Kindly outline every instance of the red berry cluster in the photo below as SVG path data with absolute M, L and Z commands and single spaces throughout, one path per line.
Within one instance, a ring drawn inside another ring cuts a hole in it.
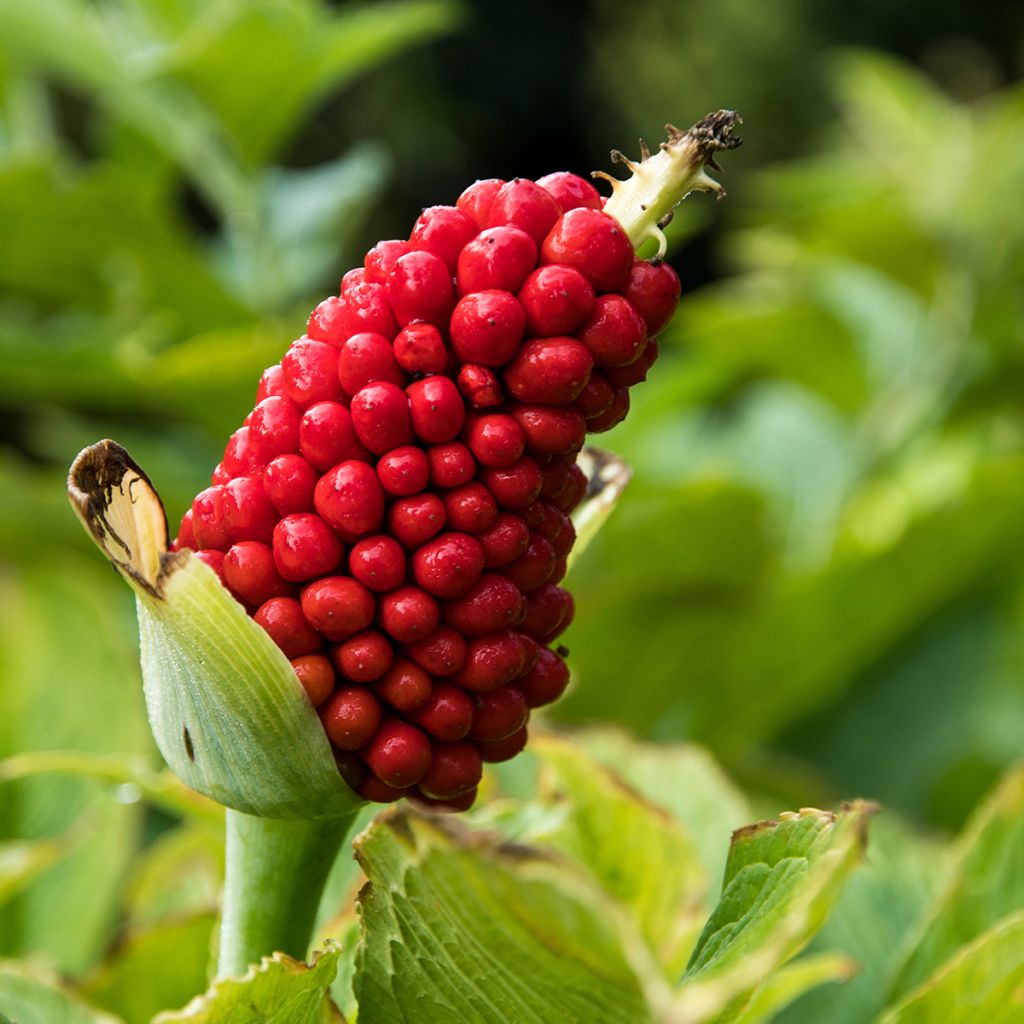
M 407 240 L 380 241 L 311 315 L 306 332 L 261 378 L 254 409 L 228 442 L 223 459 L 182 520 L 175 547 L 195 550 L 285 653 L 320 716 L 345 778 L 368 800 L 387 802 L 406 795 L 459 810 L 472 805 L 484 762 L 506 761 L 524 748 L 530 710 L 558 699 L 569 680 L 564 648 L 551 646 L 572 621 L 573 601 L 560 585 L 575 534 L 570 515 L 588 485 L 575 460 L 588 434 L 607 430 L 625 418 L 630 387 L 644 380 L 659 351 L 654 336 L 672 315 L 679 295 L 679 280 L 668 265 L 635 260 L 632 245 L 591 184 L 567 172 L 538 180 L 478 181 L 456 203 L 424 210 Z

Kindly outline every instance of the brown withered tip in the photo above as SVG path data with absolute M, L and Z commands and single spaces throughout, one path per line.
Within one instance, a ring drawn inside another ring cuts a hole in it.
M 168 551 L 170 540 L 164 506 L 148 476 L 123 447 L 113 440 L 105 439 L 82 450 L 70 466 L 67 484 L 68 496 L 73 509 L 93 539 L 117 570 L 131 582 L 155 597 L 161 597 L 166 574 L 186 556 Z

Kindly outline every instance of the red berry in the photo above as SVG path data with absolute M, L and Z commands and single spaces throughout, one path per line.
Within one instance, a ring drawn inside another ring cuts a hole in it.
M 448 684 L 435 685 L 430 697 L 412 717 L 414 722 L 428 733 L 435 739 L 447 742 L 454 742 L 462 739 L 467 735 L 474 720 L 474 704 L 470 697 L 459 687 Z M 525 701 L 522 708 L 526 710 Z
M 525 508 L 539 496 L 542 479 L 540 467 L 531 457 L 523 456 L 508 467 L 483 467 L 480 472 L 480 478 L 494 496 L 499 505 L 507 509 L 518 509 Z
M 525 320 L 523 308 L 514 295 L 507 291 L 489 289 L 474 292 L 463 297 L 455 307 L 450 324 L 452 347 L 460 362 L 492 366 L 500 366 L 509 361 L 516 353 L 523 335 Z
M 473 806 L 478 795 L 478 789 L 474 788 L 455 798 L 444 800 L 438 800 L 427 796 L 416 788 L 409 795 L 412 800 L 432 813 L 458 813 L 467 811 Z
M 330 344 L 308 340 L 299 340 L 292 345 L 281 360 L 287 394 L 292 401 L 305 408 L 317 402 L 329 400 L 338 400 L 341 396 L 341 388 L 338 379 L 339 350 Z
M 283 371 L 279 363 L 264 369 L 259 382 L 255 399 L 256 405 L 267 397 L 276 396 L 286 396 L 286 392 Z
M 572 173 L 563 171 L 551 173 L 537 180 L 537 184 L 550 193 L 559 205 L 563 212 L 580 207 L 588 207 L 594 209 L 601 209 L 602 205 L 601 195 L 592 183 Z
M 623 387 L 614 389 L 612 404 L 604 412 L 587 420 L 587 430 L 591 433 L 600 433 L 611 429 L 625 419 L 630 407 L 630 399 L 628 389 Z
M 531 273 L 516 296 L 525 312 L 526 330 L 529 334 L 539 336 L 558 336 L 572 333 L 587 319 L 594 305 L 594 291 L 589 281 L 577 270 L 567 266 L 552 265 L 539 268 Z
M 223 517 L 223 485 L 214 485 L 200 492 L 192 502 L 192 528 L 195 541 L 200 548 L 226 550 L 230 545 L 230 539 L 227 527 Z
M 365 462 L 350 460 L 337 465 L 322 476 L 315 489 L 314 502 L 317 511 L 329 525 L 339 532 L 344 539 L 355 539 L 378 530 L 382 522 L 384 509 L 384 493 L 374 469 Z
M 574 407 L 589 421 L 606 412 L 611 406 L 614 400 L 614 389 L 601 371 L 596 370 L 591 373 L 589 381 L 574 403 Z
M 482 777 L 482 763 L 480 755 L 473 745 L 463 742 L 449 743 L 435 743 L 429 768 L 419 782 L 419 792 L 432 799 L 449 800 L 458 797 L 476 788 Z
M 225 556 L 223 552 L 216 550 L 209 549 L 196 552 L 196 557 L 214 571 L 222 584 L 226 585 L 226 579 L 224 573 L 224 564 Z
M 286 657 L 293 658 L 317 652 L 323 647 L 323 638 L 306 620 L 298 601 L 289 597 L 275 597 L 264 603 L 253 615 L 254 621 L 264 629 Z
M 380 454 L 410 442 L 413 437 L 408 398 L 403 390 L 393 383 L 380 381 L 364 386 L 353 396 L 350 409 L 354 427 L 359 440 L 372 452 Z
M 197 547 L 192 526 L 193 513 L 191 506 L 184 514 L 180 522 L 177 536 L 172 545 L 172 550 L 193 549 L 194 551 Z
M 249 440 L 253 450 L 264 463 L 278 455 L 296 452 L 299 448 L 299 426 L 302 413 L 298 406 L 287 397 L 271 396 L 264 399 L 255 406 L 249 421 Z
M 446 624 L 470 636 L 478 636 L 517 626 L 524 616 L 526 607 L 524 596 L 517 586 L 504 576 L 492 573 L 484 573 L 473 587 L 461 597 L 445 602 L 442 615 Z
M 514 227 L 497 227 L 483 231 L 464 247 L 459 257 L 457 276 L 459 295 L 466 295 L 484 290 L 495 289 L 513 293 L 517 291 L 536 264 L 538 253 L 537 244 L 523 231 Z
M 540 587 L 549 580 L 553 573 L 557 557 L 552 543 L 538 534 L 531 534 L 529 543 L 525 552 L 517 559 L 503 568 L 502 572 L 510 579 L 525 593 Z
M 446 678 L 458 670 L 465 659 L 467 647 L 466 641 L 461 633 L 451 627 L 442 625 L 437 627 L 430 635 L 416 642 L 407 645 L 406 652 L 418 664 L 433 676 Z
M 234 432 L 227 443 L 221 465 L 225 478 L 217 482 L 226 482 L 227 479 L 259 472 L 263 466 L 263 461 L 252 445 L 249 427 L 243 426 Z
M 647 349 L 643 348 L 640 356 L 627 365 L 606 368 L 604 372 L 610 384 L 616 388 L 630 388 L 646 380 L 648 365 L 646 358 Z
M 381 677 L 390 667 L 394 659 L 394 653 L 390 641 L 381 633 L 375 630 L 365 630 L 352 636 L 331 648 L 331 657 L 339 673 L 346 679 L 352 682 L 364 683 L 371 682 Z
M 343 555 L 343 544 L 324 520 L 315 514 L 299 513 L 283 517 L 273 530 L 272 545 L 275 564 L 280 575 L 287 581 L 304 581 L 323 576 L 335 570 Z
M 429 466 L 426 454 L 422 449 L 413 445 L 404 445 L 384 454 L 377 462 L 376 471 L 382 487 L 388 494 L 400 496 L 418 493 L 426 487 L 429 477 Z
M 312 340 L 324 342 L 339 347 L 348 335 L 346 310 L 343 300 L 337 296 L 331 296 L 324 300 L 312 311 L 307 324 L 307 336 Z
M 358 271 L 353 271 L 343 279 L 341 296 L 344 304 L 345 336 L 365 332 L 370 332 L 382 335 L 389 339 L 394 337 L 399 327 L 389 301 L 389 292 L 384 284 L 369 281 Z
M 247 539 L 270 543 L 278 518 L 277 512 L 264 491 L 261 478 L 244 476 L 231 479 L 223 486 L 221 514 L 222 521 L 233 544 Z
M 639 358 L 646 342 L 646 325 L 637 310 L 621 295 L 601 295 L 597 300 L 591 314 L 579 333 L 580 339 L 592 353 L 595 365 L 603 367 L 619 367 L 631 363 Z
M 559 218 L 561 212 L 556 201 L 544 188 L 527 179 L 516 179 L 507 183 L 498 190 L 490 210 L 489 223 L 491 227 L 510 225 L 517 227 L 526 232 L 539 246 Z
M 672 267 L 663 262 L 655 263 L 645 260 L 636 260 L 623 292 L 624 297 L 635 307 L 644 320 L 649 336 L 653 337 L 670 321 L 678 304 L 681 289 L 679 279 Z
M 387 529 L 402 545 L 406 550 L 414 550 L 434 536 L 444 527 L 446 517 L 442 501 L 436 495 L 427 493 L 401 498 L 392 503 L 388 511 L 387 522 Z
M 457 201 L 457 208 L 469 217 L 474 223 L 477 229 L 484 228 L 488 221 L 490 210 L 496 194 L 505 183 L 502 179 L 485 179 L 477 181 L 463 192 Z
M 476 471 L 476 463 L 470 450 L 461 442 L 453 441 L 431 446 L 426 452 L 430 469 L 430 481 L 433 486 L 441 488 L 456 487 L 472 479 Z
M 550 499 L 563 511 L 569 513 L 581 502 L 586 495 L 589 487 L 589 482 L 579 465 L 573 464 L 569 470 L 569 479 L 565 489 L 557 496 Z
M 464 364 L 459 371 L 457 382 L 459 390 L 472 407 L 479 408 L 500 405 L 502 401 L 502 392 L 499 378 L 492 369 L 476 364 Z
M 419 729 L 402 721 L 392 720 L 381 725 L 363 753 L 364 758 L 373 773 L 383 782 L 395 788 L 405 788 L 417 783 L 424 777 L 431 762 L 431 745 L 425 734 Z
M 379 622 L 384 631 L 399 643 L 408 644 L 414 643 L 430 635 L 438 625 L 439 611 L 436 601 L 424 591 L 414 586 L 404 586 L 382 597 L 379 602 Z
M 316 580 L 304 588 L 301 595 L 301 608 L 308 622 L 329 640 L 336 642 L 343 640 L 365 629 L 373 620 L 375 609 L 374 598 L 367 588 L 355 579 L 339 576 L 328 576 Z
M 525 438 L 522 429 L 513 417 L 503 413 L 489 413 L 472 416 L 468 419 L 464 434 L 464 438 L 474 456 L 482 465 L 492 467 L 509 467 L 523 455 L 525 447 Z
M 231 591 L 246 604 L 257 606 L 274 597 L 289 594 L 290 587 L 277 570 L 271 548 L 266 544 L 255 541 L 243 541 L 233 545 L 226 554 L 223 565 L 225 582 Z
M 282 455 L 270 461 L 263 472 L 262 479 L 264 490 L 280 515 L 312 511 L 314 491 L 317 481 L 317 475 L 312 465 L 300 455 Z
M 549 648 L 541 648 L 537 662 L 532 669 L 518 680 L 516 686 L 523 694 L 529 707 L 534 708 L 550 704 L 559 698 L 567 687 L 569 679 L 569 670 L 563 659 Z
M 407 372 L 415 374 L 444 373 L 448 365 L 448 354 L 443 337 L 437 327 L 431 324 L 417 322 L 409 324 L 398 333 L 393 344 L 394 357 L 400 367 Z
M 574 453 L 582 447 L 589 426 L 581 413 L 572 408 L 537 405 L 516 405 L 508 410 L 523 430 L 527 447 L 538 453 L 561 455 Z
M 477 234 L 478 227 L 468 214 L 455 207 L 445 206 L 434 206 L 424 210 L 414 225 L 409 241 L 412 248 L 424 250 L 441 258 L 454 274 L 460 250 Z
M 357 750 L 369 741 L 380 728 L 382 714 L 379 702 L 367 689 L 361 688 L 343 688 L 336 691 L 320 709 L 320 719 L 332 744 L 342 750 Z
M 365 280 L 379 284 L 386 284 L 388 273 L 398 258 L 410 251 L 409 243 L 403 240 L 385 240 L 378 243 L 369 250 L 364 258 Z
M 374 692 L 383 700 L 397 711 L 405 713 L 416 711 L 426 704 L 432 694 L 432 681 L 430 676 L 415 663 L 406 658 L 398 658 L 375 685 Z
M 321 654 L 310 654 L 291 659 L 292 666 L 299 681 L 314 707 L 318 707 L 325 702 L 333 690 L 335 681 L 334 671 L 329 660 Z
M 353 396 L 367 384 L 378 381 L 390 382 L 401 387 L 406 383 L 405 374 L 397 362 L 391 344 L 387 338 L 380 334 L 364 332 L 355 334 L 345 340 L 339 352 L 338 371 L 339 383 L 348 395 Z
M 411 795 L 413 791 L 409 787 L 399 788 L 389 786 L 380 780 L 370 772 L 360 782 L 356 788 L 358 793 L 366 800 L 377 803 L 393 803 L 405 796 Z
M 549 643 L 568 627 L 574 611 L 572 596 L 565 590 L 553 583 L 548 583 L 527 595 L 527 609 L 526 616 L 520 628 L 526 633 L 542 643 Z
M 443 498 L 446 515 L 446 524 L 450 529 L 468 534 L 477 535 L 492 526 L 498 514 L 497 505 L 492 495 L 482 483 L 473 481 L 446 492 Z
M 568 337 L 532 339 L 521 346 L 512 362 L 505 368 L 504 379 L 508 392 L 521 402 L 555 404 L 562 404 L 574 401 L 587 383 L 594 361 L 589 349 L 578 340 Z
M 324 471 L 343 461 L 350 460 L 369 460 L 370 454 L 357 437 L 349 410 L 338 402 L 324 401 L 310 406 L 302 417 L 299 431 L 300 439 L 299 447 L 303 457 L 317 469 Z
M 451 272 L 443 260 L 429 252 L 412 251 L 396 260 L 388 274 L 387 293 L 400 326 L 404 326 L 414 320 L 422 320 L 440 327 L 446 326 L 454 300 Z
M 446 532 L 420 547 L 413 556 L 411 564 L 414 577 L 419 585 L 430 594 L 443 599 L 457 597 L 466 592 L 479 578 L 483 570 L 484 554 L 481 544 L 466 533 Z
M 520 516 L 510 512 L 500 512 L 491 527 L 476 536 L 483 548 L 485 557 L 485 568 L 490 569 L 502 567 L 514 561 L 526 550 L 530 535 L 529 527 Z
M 454 438 L 462 428 L 465 418 L 465 405 L 454 382 L 449 377 L 433 375 L 412 383 L 406 390 L 413 432 L 423 441 L 431 444 L 445 442 Z
M 495 633 L 473 638 L 468 644 L 466 658 L 459 671 L 452 676 L 452 682 L 466 690 L 484 692 L 494 690 L 507 684 L 522 674 L 525 666 L 525 649 L 517 633 L 510 630 L 503 630 Z
M 504 739 L 521 729 L 526 724 L 529 714 L 529 708 L 520 690 L 511 684 L 489 692 L 472 694 L 473 714 L 471 727 L 468 734 L 471 739 L 491 742 Z
M 349 554 L 349 569 L 353 576 L 371 590 L 378 592 L 387 592 L 395 589 L 403 583 L 405 578 L 405 553 L 399 543 L 391 537 L 382 534 L 359 541 L 354 545 Z
M 523 750 L 526 745 L 528 738 L 527 726 L 525 725 L 511 735 L 500 740 L 494 741 L 475 740 L 474 745 L 485 763 L 497 763 L 507 761 L 513 758 Z
M 602 211 L 588 208 L 577 208 L 563 214 L 543 241 L 541 248 L 541 263 L 546 264 L 564 264 L 579 270 L 599 293 L 620 290 L 627 282 L 634 260 L 632 245 L 618 221 Z
M 569 479 L 570 466 L 573 464 L 572 459 L 562 458 L 556 458 L 542 468 L 542 474 L 543 480 L 541 494 L 543 498 L 549 499 L 566 487 Z

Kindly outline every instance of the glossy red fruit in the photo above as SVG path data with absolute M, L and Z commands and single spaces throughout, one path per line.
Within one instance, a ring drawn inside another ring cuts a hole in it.
M 265 463 L 279 455 L 299 451 L 299 427 L 302 414 L 301 409 L 287 397 L 271 396 L 264 399 L 255 406 L 249 421 L 249 441 L 258 458 Z
M 398 499 L 390 505 L 387 516 L 387 529 L 408 552 L 414 550 L 436 535 L 445 525 L 446 515 L 442 501 L 436 494 L 424 493 Z
M 394 357 L 398 365 L 407 373 L 416 374 L 443 373 L 447 369 L 449 357 L 442 334 L 434 324 L 415 322 L 407 325 L 397 335 L 393 344 Z
M 569 670 L 563 658 L 549 648 L 541 648 L 537 662 L 532 669 L 516 681 L 517 688 L 521 690 L 529 707 L 534 708 L 550 704 L 559 698 L 567 687 L 569 679 Z
M 435 677 L 448 677 L 460 668 L 466 656 L 467 642 L 461 633 L 449 626 L 441 625 L 423 639 L 407 644 L 406 653 L 423 668 Z
M 526 232 L 514 227 L 497 227 L 483 231 L 464 247 L 459 257 L 457 272 L 458 292 L 462 296 L 485 290 L 494 289 L 516 293 L 536 264 L 538 253 L 538 246 Z
M 420 320 L 442 327 L 446 326 L 454 301 L 454 293 L 451 272 L 443 260 L 431 253 L 422 251 L 412 251 L 397 259 L 388 273 L 387 292 L 392 308 L 400 326 L 404 326 L 415 320 Z
M 474 720 L 474 705 L 469 695 L 458 686 L 443 683 L 434 686 L 431 696 L 412 717 L 413 722 L 428 733 L 432 738 L 446 742 L 455 742 L 466 737 Z M 525 711 L 525 700 L 523 706 Z
M 417 711 L 426 704 L 432 694 L 432 679 L 426 672 L 411 660 L 399 657 L 374 686 L 375 694 L 396 711 L 407 714 Z
M 430 635 L 438 625 L 440 615 L 437 602 L 421 588 L 406 585 L 382 597 L 378 603 L 378 618 L 381 628 L 396 641 L 403 644 L 412 644 Z
M 315 468 L 324 471 L 343 461 L 354 459 L 367 460 L 372 456 L 357 436 L 349 410 L 339 402 L 325 401 L 310 406 L 302 417 L 299 429 L 299 449 L 302 456 Z
M 394 337 L 399 327 L 389 301 L 388 291 L 385 285 L 367 280 L 364 271 L 352 271 L 343 278 L 341 292 L 344 308 L 346 335 L 368 332 L 380 334 L 389 339 Z
M 344 641 L 331 647 L 330 656 L 335 667 L 344 679 L 352 682 L 363 683 L 371 682 L 381 677 L 390 667 L 394 660 L 394 651 L 390 640 L 380 632 L 370 629 L 355 634 Z
M 487 225 L 491 207 L 497 193 L 505 183 L 504 179 L 488 179 L 478 180 L 464 191 L 457 200 L 456 206 L 472 220 L 478 230 L 483 228 Z
M 600 433 L 611 429 L 624 420 L 629 411 L 630 405 L 630 398 L 628 388 L 622 387 L 616 387 L 613 391 L 613 398 L 611 403 L 605 411 L 587 420 L 587 430 L 591 433 Z
M 279 363 L 271 366 L 264 370 L 259 381 L 255 401 L 256 405 L 267 397 L 276 396 L 286 396 L 283 371 Z
M 404 391 L 394 383 L 379 381 L 363 386 L 352 398 L 350 409 L 356 435 L 365 447 L 375 454 L 382 454 L 394 448 L 407 444 L 414 439 L 408 399 Z
M 564 213 L 544 239 L 541 248 L 541 264 L 563 264 L 579 270 L 590 282 L 597 293 L 617 291 L 626 285 L 634 260 L 633 247 L 617 220 L 601 211 L 587 208 L 577 208 Z
M 321 654 L 310 654 L 291 659 L 291 663 L 297 677 L 313 706 L 318 707 L 327 700 L 334 688 L 335 680 L 334 670 L 329 660 Z
M 389 271 L 397 259 L 411 250 L 408 242 L 404 240 L 384 240 L 373 246 L 367 253 L 364 259 L 365 280 L 371 282 L 379 284 L 386 284 Z
M 191 525 L 195 541 L 200 548 L 226 550 L 231 544 L 226 524 L 223 519 L 223 485 L 214 485 L 200 492 L 193 501 L 191 509 L 192 515 Z
M 313 506 L 314 491 L 318 478 L 315 468 L 301 455 L 282 455 L 270 461 L 262 473 L 263 489 L 281 516 L 302 512 L 312 512 Z
M 369 771 L 356 787 L 357 792 L 366 800 L 377 803 L 392 803 L 406 796 L 411 796 L 415 794 L 415 790 L 409 787 L 399 788 L 388 786 Z
M 376 777 L 386 784 L 397 789 L 409 787 L 417 783 L 424 777 L 431 763 L 431 745 L 423 730 L 398 720 L 390 720 L 381 725 L 363 753 L 364 760 Z
M 332 744 L 341 750 L 352 751 L 361 748 L 377 733 L 381 726 L 382 714 L 380 703 L 372 693 L 362 687 L 345 687 L 337 690 L 319 710 L 320 719 Z
M 412 383 L 406 390 L 413 431 L 422 442 L 432 444 L 450 441 L 459 434 L 465 419 L 465 405 L 456 385 L 451 378 L 439 375 L 432 375 Z
M 216 482 L 223 482 L 234 477 L 259 472 L 264 464 L 258 453 L 252 446 L 249 427 L 243 426 L 234 432 L 227 443 L 221 465 L 225 478 Z
M 222 584 L 226 585 L 226 578 L 224 572 L 224 566 L 225 554 L 218 550 L 209 549 L 196 552 L 196 557 L 214 571 L 220 580 Z
M 300 340 L 293 343 L 282 359 L 281 363 L 284 377 L 285 388 L 289 398 L 304 409 L 318 401 L 337 400 L 341 397 L 341 387 L 337 377 L 339 353 L 338 349 L 327 343 L 309 340 Z
M 289 597 L 275 597 L 264 603 L 253 615 L 254 621 L 263 628 L 288 659 L 314 653 L 322 649 L 324 643 L 323 638 L 306 620 L 298 601 Z
M 535 453 L 561 455 L 572 454 L 580 450 L 585 440 L 588 424 L 581 413 L 572 407 L 543 405 L 516 405 L 509 408 L 509 412 L 522 428 L 527 447 Z
M 641 356 L 647 340 L 646 325 L 637 310 L 621 295 L 601 295 L 596 301 L 592 312 L 579 333 L 579 337 L 593 355 L 594 364 L 600 367 L 621 367 L 633 362 Z
M 504 413 L 486 413 L 473 415 L 468 418 L 463 435 L 465 441 L 473 455 L 482 465 L 490 467 L 508 467 L 514 463 L 523 455 L 525 448 L 525 436 L 521 428 L 514 418 Z
M 475 459 L 466 445 L 456 440 L 431 446 L 427 451 L 427 455 L 430 471 L 430 482 L 434 487 L 443 488 L 457 487 L 473 478 L 477 468 Z
M 348 335 L 346 310 L 343 300 L 338 296 L 330 296 L 317 305 L 308 319 L 306 334 L 312 340 L 319 341 L 339 347 Z
M 520 346 L 514 358 L 504 371 L 503 377 L 508 393 L 521 402 L 547 404 L 562 404 L 574 401 L 586 385 L 594 364 L 593 356 L 586 345 L 572 337 L 552 337 L 529 340 Z
M 232 543 L 247 540 L 254 540 L 270 543 L 278 517 L 276 510 L 266 495 L 259 477 L 244 476 L 231 479 L 223 486 L 221 514 L 223 524 Z
M 463 297 L 454 308 L 450 324 L 450 333 L 453 351 L 460 362 L 494 367 L 503 365 L 516 354 L 524 332 L 525 318 L 523 308 L 514 295 L 507 291 L 489 289 L 474 292 Z
M 376 473 L 372 467 L 365 462 L 349 460 L 334 467 L 323 475 L 317 484 L 314 493 L 314 504 L 319 515 L 343 537 L 353 540 L 377 531 L 383 519 L 384 505 L 384 494 Z
M 538 534 L 532 533 L 527 548 L 519 558 L 502 568 L 502 573 L 510 579 L 526 594 L 544 585 L 552 577 L 557 559 L 554 547 L 550 541 Z
M 524 671 L 526 650 L 518 635 L 511 630 L 503 630 L 491 634 L 475 637 L 468 643 L 465 661 L 457 673 L 451 677 L 452 681 L 466 690 L 484 692 L 497 689 L 513 681 Z
M 444 603 L 442 613 L 445 624 L 453 627 L 468 636 L 479 636 L 517 626 L 523 619 L 526 609 L 525 599 L 518 587 L 503 575 L 485 572 L 467 593 L 460 597 Z
M 338 361 L 338 376 L 340 385 L 349 396 L 353 396 L 369 383 L 380 381 L 392 383 L 402 387 L 406 382 L 406 374 L 397 361 L 390 341 L 381 334 L 362 332 L 348 337 L 341 346 Z
M 537 462 L 528 456 L 523 456 L 507 467 L 483 467 L 480 471 L 480 478 L 494 496 L 499 505 L 504 508 L 513 510 L 525 508 L 539 496 L 542 480 L 541 472 Z
M 509 512 L 500 512 L 491 526 L 476 536 L 484 550 L 485 569 L 501 568 L 516 560 L 526 549 L 529 542 L 530 532 L 529 528 L 521 516 Z
M 607 411 L 613 403 L 615 390 L 601 371 L 593 370 L 586 386 L 581 392 L 574 404 L 575 409 L 581 413 L 588 421 Z
M 521 729 L 527 722 L 529 715 L 529 709 L 522 692 L 513 685 L 507 685 L 490 692 L 476 693 L 472 694 L 472 724 L 468 734 L 471 739 L 492 742 L 504 739 Z
M 593 286 L 576 268 L 551 264 L 534 270 L 525 281 L 517 296 L 525 315 L 527 334 L 543 337 L 572 334 L 590 315 L 595 299 Z
M 433 206 L 424 210 L 414 225 L 409 241 L 411 248 L 425 250 L 441 258 L 454 274 L 460 250 L 478 233 L 478 226 L 468 214 L 456 207 L 444 206 Z
M 373 620 L 375 612 L 375 601 L 369 590 L 356 579 L 340 576 L 328 576 L 316 580 L 305 587 L 301 595 L 301 605 L 304 616 L 311 625 L 330 641 L 339 642 L 365 629 Z
M 528 739 L 528 729 L 525 725 L 514 733 L 500 740 L 492 741 L 477 740 L 473 741 L 474 745 L 485 763 L 498 763 L 510 760 L 520 753 L 526 746 Z
M 476 364 L 465 364 L 458 370 L 457 385 L 460 392 L 472 408 L 483 408 L 500 405 L 503 399 L 500 379 L 493 369 Z
M 411 568 L 416 581 L 425 591 L 441 599 L 455 598 L 465 593 L 479 578 L 484 566 L 484 554 L 481 544 L 468 534 L 457 532 L 446 532 L 426 543 L 416 551 L 411 560 Z
M 561 211 L 556 201 L 544 188 L 527 179 L 517 179 L 508 182 L 498 190 L 490 210 L 489 226 L 514 226 L 524 231 L 539 246 L 559 218 Z
M 498 514 L 498 509 L 494 497 L 481 482 L 472 481 L 464 485 L 446 492 L 443 497 L 446 516 L 446 524 L 451 530 L 467 534 L 478 535 L 492 526 Z
M 353 577 L 371 590 L 377 592 L 386 592 L 396 589 L 404 582 L 406 571 L 406 563 L 405 552 L 397 541 L 388 535 L 380 534 L 357 542 L 348 554 L 349 569 Z
M 242 541 L 231 546 L 223 561 L 223 574 L 227 586 L 245 605 L 258 606 L 275 596 L 286 596 L 291 590 L 289 583 L 282 578 L 276 567 L 272 550 L 267 544 L 255 541 Z
M 635 260 L 623 293 L 624 297 L 635 307 L 645 322 L 648 334 L 652 337 L 660 332 L 671 319 L 677 307 L 681 290 L 679 278 L 671 266 L 663 262 L 656 263 L 646 260 Z
M 439 743 L 433 744 L 433 753 L 429 768 L 419 782 L 418 788 L 423 795 L 436 800 L 450 800 L 475 789 L 482 777 L 482 762 L 478 750 L 467 742 Z
M 567 625 L 573 609 L 572 597 L 567 591 L 553 583 L 549 583 L 534 590 L 527 595 L 527 608 L 526 615 L 520 627 L 522 631 L 541 642 L 548 642 L 558 634 L 564 622 Z
M 429 465 L 425 451 L 414 445 L 403 445 L 388 452 L 381 456 L 376 465 L 376 472 L 384 491 L 390 495 L 399 496 L 416 494 L 425 488 L 429 479 Z
M 342 542 L 326 522 L 317 515 L 310 513 L 298 513 L 283 517 L 273 530 L 272 545 L 275 567 L 284 580 L 295 582 L 313 579 L 334 572 L 344 554 Z
M 537 180 L 537 184 L 549 192 L 560 206 L 563 212 L 580 207 L 586 207 L 598 210 L 602 208 L 602 197 L 592 183 L 570 172 L 561 171 L 549 174 Z

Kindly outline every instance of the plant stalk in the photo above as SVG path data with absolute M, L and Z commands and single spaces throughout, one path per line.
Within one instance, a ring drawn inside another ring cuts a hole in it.
M 226 871 L 217 973 L 218 977 L 243 975 L 249 965 L 278 950 L 302 961 L 306 958 L 323 888 L 340 847 L 349 834 L 359 809 L 355 809 L 348 817 L 317 820 L 262 818 L 227 809 L 226 819 Z

